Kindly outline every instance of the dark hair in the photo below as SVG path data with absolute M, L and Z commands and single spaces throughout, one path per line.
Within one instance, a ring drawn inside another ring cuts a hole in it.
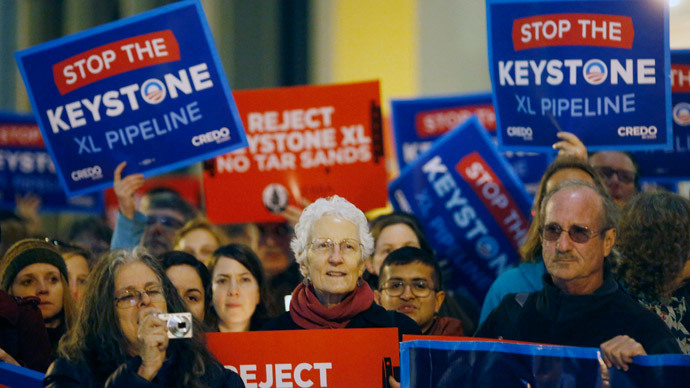
M 53 245 L 56 249 L 62 256 L 69 255 L 78 255 L 84 257 L 90 269 L 92 265 L 92 257 L 90 252 L 86 249 L 82 247 L 77 245 L 64 242 L 63 241 L 46 237 L 45 241 Z
M 97 217 L 90 217 L 75 221 L 71 225 L 67 237 L 68 241 L 73 241 L 82 233 L 87 233 L 95 238 L 109 243 L 111 241 L 113 232 L 111 228 L 101 219 Z
M 233 243 L 219 247 L 214 253 L 209 263 L 209 270 L 212 275 L 218 259 L 227 258 L 235 260 L 248 269 L 257 282 L 259 289 L 260 300 L 251 318 L 249 330 L 259 330 L 269 318 L 267 286 L 265 282 L 263 268 L 261 262 L 255 253 L 247 246 Z M 214 309 L 212 309 L 213 315 L 215 319 L 219 319 Z
M 381 233 L 385 228 L 392 225 L 401 224 L 406 225 L 412 229 L 420 243 L 420 248 L 428 252 L 433 253 L 431 245 L 426 238 L 417 218 L 413 215 L 408 213 L 396 211 L 389 214 L 381 215 L 370 222 L 370 232 L 372 235 L 376 244 Z
M 443 284 L 440 267 L 433 254 L 428 251 L 414 247 L 403 247 L 390 252 L 383 262 L 381 268 L 380 273 L 383 273 L 383 271 L 386 267 L 398 265 L 406 265 L 414 263 L 420 263 L 429 266 L 433 268 L 432 279 L 433 280 L 436 292 L 443 290 Z M 380 275 L 378 288 L 382 287 Z
M 203 263 L 187 252 L 179 251 L 168 251 L 159 256 L 163 269 L 167 271 L 170 267 L 182 265 L 188 265 L 195 269 L 201 281 L 204 291 L 204 324 L 207 325 L 211 323 L 209 320 L 209 314 L 212 307 L 212 300 L 211 277 L 209 270 Z
M 579 159 L 567 157 L 559 157 L 552 163 L 547 168 L 542 177 L 534 199 L 533 208 L 533 221 L 530 226 L 525 241 L 520 248 L 521 262 L 537 262 L 542 260 L 541 241 L 541 236 L 539 232 L 539 226 L 540 210 L 542 202 L 546 194 L 546 187 L 548 182 L 554 174 L 562 170 L 571 169 L 579 170 L 589 175 L 593 180 L 596 186 L 606 190 L 603 181 L 593 168 L 587 163 Z
M 141 262 L 152 270 L 161 281 L 168 311 L 170 313 L 187 311 L 186 305 L 156 259 L 140 246 L 131 250 L 114 250 L 105 255 L 94 267 L 88 278 L 81 312 L 75 325 L 65 334 L 58 348 L 58 355 L 76 363 L 86 364 L 94 373 L 104 380 L 128 359 L 127 348 L 128 342 L 120 326 L 114 301 L 115 277 L 122 266 L 136 262 Z M 167 352 L 176 360 L 176 367 L 172 369 L 171 381 L 178 387 L 205 387 L 203 376 L 208 373 L 222 373 L 221 367 L 204 345 L 204 333 L 199 322 L 195 319 L 193 325 L 194 338 L 188 340 L 170 341 Z
M 197 210 L 192 205 L 176 192 L 168 189 L 162 190 L 155 190 L 151 189 L 146 195 L 148 199 L 148 210 L 155 209 L 172 209 L 180 213 L 183 217 L 185 223 L 197 216 Z
M 637 195 L 624 207 L 620 237 L 616 243 L 621 254 L 620 265 L 616 272 L 629 290 L 633 293 L 655 299 L 669 295 L 680 285 L 678 281 L 685 265 L 690 258 L 690 201 L 676 194 L 665 192 L 650 192 Z

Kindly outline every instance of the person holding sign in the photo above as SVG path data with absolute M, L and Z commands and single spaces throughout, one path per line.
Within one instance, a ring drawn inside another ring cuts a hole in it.
M 401 313 L 394 311 L 388 311 L 374 302 L 374 294 L 368 284 L 362 280 L 365 259 L 371 256 L 374 242 L 369 230 L 364 213 L 342 197 L 335 196 L 328 198 L 320 198 L 304 209 L 295 228 L 295 236 L 290 244 L 305 280 L 293 292 L 289 311 L 268 322 L 263 330 L 288 330 L 309 329 L 397 327 L 400 338 L 404 334 L 420 334 L 420 329 L 413 320 Z
M 607 268 L 618 231 L 618 208 L 607 193 L 589 183 L 578 181 L 565 181 L 548 193 L 542 202 L 538 222 L 542 240 L 542 253 L 547 272 L 543 277 L 543 290 L 532 293 L 520 293 L 507 295 L 476 332 L 475 337 L 495 338 L 570 346 L 601 347 L 603 358 L 607 365 L 626 370 L 632 356 L 663 353 L 681 353 L 678 345 L 663 321 L 621 290 Z
M 50 367 L 43 382 L 45 387 L 55 388 L 68 387 L 150 387 L 154 386 L 175 387 L 217 387 L 232 388 L 244 386 L 240 377 L 235 373 L 222 367 L 205 347 L 203 340 L 203 331 L 199 330 L 198 321 L 194 320 L 191 326 L 191 338 L 172 338 L 175 334 L 158 314 L 184 312 L 188 309 L 156 259 L 139 246 L 133 250 L 116 250 L 103 257 L 94 268 L 89 278 L 82 311 L 77 322 L 66 335 L 59 348 L 59 357 Z

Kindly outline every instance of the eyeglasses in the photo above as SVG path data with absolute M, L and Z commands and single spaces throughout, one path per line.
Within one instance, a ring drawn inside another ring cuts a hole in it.
M 149 215 L 146 219 L 146 225 L 150 226 L 160 222 L 163 226 L 174 229 L 179 229 L 183 227 L 184 223 L 173 217 L 161 216 Z
M 118 296 L 114 298 L 116 306 L 119 308 L 130 308 L 135 306 L 141 303 L 143 299 L 143 295 L 146 294 L 152 302 L 157 302 L 162 301 L 166 298 L 164 298 L 162 286 L 157 286 L 147 289 L 142 292 L 135 289 L 128 289 L 124 291 Z
M 582 244 L 587 243 L 590 239 L 600 234 L 603 230 L 598 232 L 590 231 L 587 227 L 576 225 L 571 225 L 567 232 L 571 240 L 574 242 Z M 541 228 L 542 238 L 547 241 L 557 241 L 565 230 L 559 225 L 555 223 L 551 223 Z
M 362 244 L 358 241 L 353 239 L 345 239 L 337 243 L 329 239 L 320 238 L 314 240 L 309 244 L 313 253 L 319 256 L 333 255 L 335 245 L 338 245 L 341 255 L 351 257 L 359 255 L 361 252 L 361 248 Z
M 597 166 L 595 168 L 602 177 L 606 179 L 611 179 L 615 173 L 617 176 L 619 181 L 623 183 L 633 183 L 637 174 L 633 171 L 621 169 L 614 169 L 610 167 L 604 166 Z
M 414 280 L 410 282 L 406 282 L 397 280 L 393 281 L 386 282 L 383 286 L 382 290 L 388 295 L 393 297 L 397 297 L 401 296 L 404 292 L 406 287 L 409 286 L 412 293 L 415 297 L 423 298 L 429 296 L 433 288 L 427 280 L 419 279 L 421 280 Z

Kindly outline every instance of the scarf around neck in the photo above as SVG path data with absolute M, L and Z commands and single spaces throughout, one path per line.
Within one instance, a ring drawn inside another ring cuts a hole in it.
M 345 328 L 352 318 L 358 314 L 368 309 L 374 301 L 374 293 L 366 282 L 362 282 L 362 285 L 358 286 L 351 292 L 338 304 L 330 308 L 323 306 L 315 293 L 312 285 L 306 286 L 301 283 L 296 287 L 292 294 L 292 298 L 290 304 L 290 316 L 297 325 L 305 329 Z

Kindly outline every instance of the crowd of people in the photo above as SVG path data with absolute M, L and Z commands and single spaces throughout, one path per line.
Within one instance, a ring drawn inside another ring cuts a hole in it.
M 546 169 L 534 198 L 532 223 L 520 254 L 523 261 L 497 278 L 479 307 L 472 297 L 459 290 L 444 290 L 445 272 L 415 215 L 395 212 L 369 220 L 354 204 L 336 195 L 285 210 L 286 223 L 226 227 L 214 225 L 177 193 L 165 188 L 149 190 L 137 204 L 135 194 L 145 181 L 141 174 L 122 175 L 125 162 L 115 170 L 114 187 L 120 209 L 113 231 L 96 219 L 76 222 L 66 243 L 44 235 L 27 214 L 6 215 L 0 224 L 3 252 L 0 268 L 0 360 L 47 373 L 44 384 L 49 387 L 95 386 L 197 386 L 234 387 L 243 385 L 238 375 L 222 367 L 205 347 L 204 332 L 391 327 L 404 334 L 480 337 L 600 348 L 607 366 L 626 369 L 634 356 L 656 353 L 690 353 L 690 316 L 686 313 L 690 296 L 690 200 L 665 191 L 639 193 L 639 178 L 633 156 L 622 152 L 598 152 L 590 155 L 574 135 L 562 132 L 558 158 Z M 169 340 L 161 313 L 191 312 L 193 319 L 191 339 Z

